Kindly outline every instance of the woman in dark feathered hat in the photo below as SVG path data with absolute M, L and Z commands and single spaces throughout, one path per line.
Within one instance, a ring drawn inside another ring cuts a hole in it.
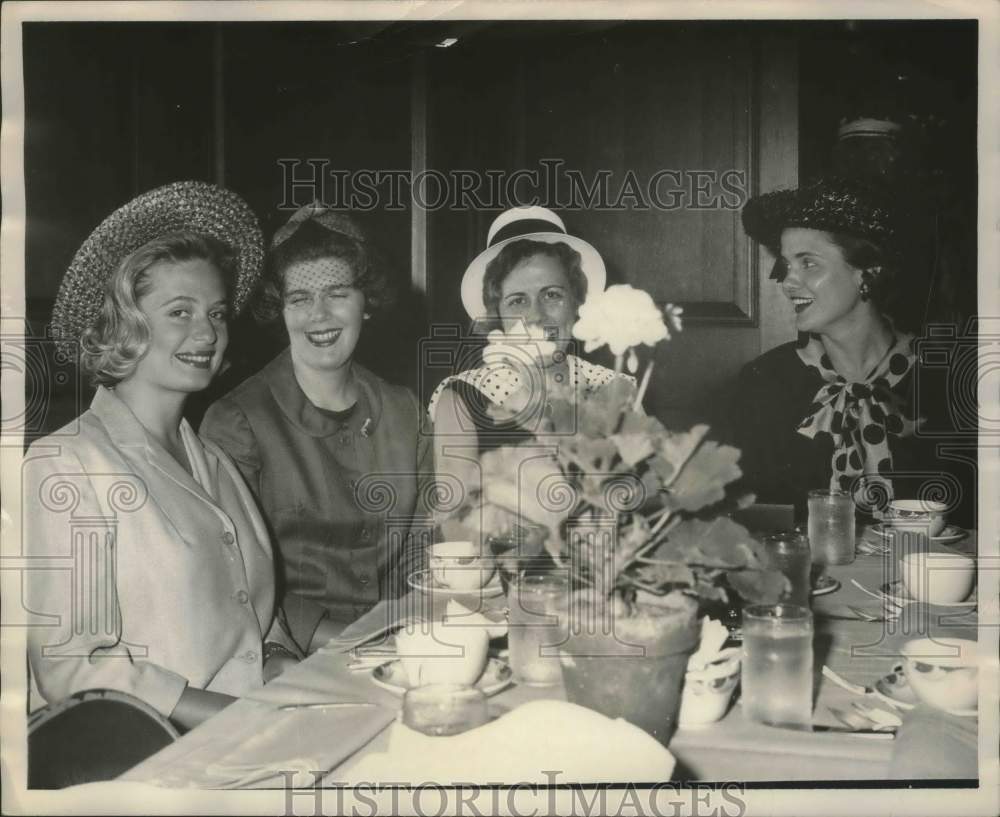
M 855 180 L 823 179 L 798 189 L 778 191 L 752 198 L 742 213 L 746 233 L 769 248 L 777 259 L 773 274 L 795 314 L 798 339 L 771 350 L 746 366 L 739 379 L 734 421 L 735 441 L 743 451 L 741 466 L 758 501 L 791 504 L 803 509 L 807 490 L 827 487 L 849 491 L 864 505 L 882 504 L 894 490 L 920 495 L 922 488 L 911 479 L 932 478 L 941 471 L 930 441 L 915 436 L 916 414 L 937 409 L 914 396 L 915 339 L 907 331 L 901 306 L 908 281 L 905 256 L 907 219 L 900 204 L 886 188 Z M 961 499 L 954 480 L 945 479 L 952 504 Z

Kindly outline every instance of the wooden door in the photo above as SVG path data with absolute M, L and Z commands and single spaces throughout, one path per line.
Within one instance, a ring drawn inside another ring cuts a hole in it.
M 464 168 L 539 174 L 511 192 L 526 194 L 513 203 L 540 203 L 560 212 L 570 232 L 589 240 L 605 258 L 610 283 L 627 283 L 648 290 L 659 303 L 680 303 L 685 309 L 685 331 L 656 350 L 656 369 L 646 407 L 672 425 L 712 418 L 719 396 L 742 365 L 766 349 L 795 335 L 768 276 L 772 261 L 743 234 L 739 211 L 750 194 L 796 183 L 796 62 L 788 43 L 746 27 L 672 23 L 617 27 L 572 37 L 561 33 L 518 44 L 492 43 L 473 52 L 433 55 L 430 70 L 428 162 L 445 173 Z M 438 327 L 463 320 L 456 292 L 465 265 L 484 245 L 488 225 L 501 208 L 470 212 L 461 208 L 432 213 L 429 219 L 432 316 Z

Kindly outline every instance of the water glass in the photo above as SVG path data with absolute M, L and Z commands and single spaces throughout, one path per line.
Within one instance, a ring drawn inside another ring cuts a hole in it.
M 519 683 L 534 686 L 548 686 L 558 684 L 562 679 L 562 670 L 557 648 L 568 636 L 568 601 L 569 582 L 565 576 L 549 573 L 521 575 L 511 585 L 508 639 L 510 665 L 515 678 Z
M 430 684 L 407 690 L 403 698 L 402 720 L 405 725 L 426 735 L 439 736 L 455 735 L 486 724 L 489 719 L 486 695 L 476 687 L 459 684 Z
M 821 489 L 810 491 L 808 495 L 808 536 L 814 560 L 821 565 L 830 565 L 849 564 L 855 560 L 855 508 L 853 496 L 846 491 Z
M 785 531 L 764 536 L 761 541 L 767 560 L 769 568 L 780 571 L 789 581 L 790 589 L 783 598 L 788 603 L 805 607 L 809 606 L 811 591 L 810 577 L 812 557 L 809 539 L 798 531 Z
M 813 623 L 811 611 L 803 606 L 779 604 L 774 606 L 754 605 L 743 609 L 743 643 L 742 698 L 744 715 L 751 720 L 775 726 L 808 729 L 812 721 Z

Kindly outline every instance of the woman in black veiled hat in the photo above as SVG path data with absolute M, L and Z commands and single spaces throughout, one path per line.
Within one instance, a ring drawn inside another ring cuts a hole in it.
M 827 178 L 795 190 L 780 191 L 753 198 L 742 211 L 746 233 L 769 248 L 777 258 L 773 274 L 794 311 L 798 340 L 778 346 L 748 364 L 740 374 L 732 426 L 747 484 L 760 502 L 793 504 L 801 514 L 809 489 L 831 487 L 852 492 L 863 505 L 882 505 L 894 492 L 896 497 L 946 498 L 952 508 L 970 503 L 972 490 L 963 491 L 959 481 L 945 472 L 935 452 L 935 441 L 915 433 L 919 416 L 946 412 L 947 394 L 915 394 L 915 337 L 908 333 L 900 305 L 908 284 L 903 251 L 906 222 L 898 202 L 870 183 Z

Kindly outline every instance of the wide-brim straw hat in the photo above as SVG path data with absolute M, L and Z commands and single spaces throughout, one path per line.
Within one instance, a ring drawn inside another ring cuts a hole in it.
M 513 207 L 499 215 L 493 222 L 488 233 L 487 248 L 472 261 L 464 274 L 461 286 L 461 295 L 464 308 L 471 319 L 478 320 L 487 318 L 487 309 L 483 299 L 483 281 L 487 266 L 505 246 L 517 240 L 526 239 L 553 244 L 562 242 L 580 253 L 582 270 L 588 284 L 588 293 L 603 291 L 606 281 L 606 269 L 603 259 L 594 247 L 584 240 L 568 234 L 560 217 L 549 209 L 539 206 Z
M 781 233 L 785 228 L 798 227 L 846 234 L 870 240 L 886 251 L 897 251 L 902 229 L 900 207 L 889 189 L 876 183 L 857 179 L 823 178 L 796 189 L 780 190 L 751 198 L 742 211 L 742 222 L 747 235 L 763 244 L 776 255 L 780 252 Z
M 113 212 L 90 235 L 76 253 L 62 280 L 53 311 L 51 326 L 54 337 L 66 352 L 74 350 L 84 332 L 96 322 L 105 296 L 106 283 L 125 258 L 152 240 L 175 232 L 190 232 L 214 238 L 227 244 L 237 256 L 236 279 L 232 299 L 233 314 L 238 314 L 245 306 L 261 274 L 264 255 L 264 242 L 258 220 L 243 199 L 231 191 L 215 185 L 198 181 L 183 181 L 170 184 L 141 194 Z

